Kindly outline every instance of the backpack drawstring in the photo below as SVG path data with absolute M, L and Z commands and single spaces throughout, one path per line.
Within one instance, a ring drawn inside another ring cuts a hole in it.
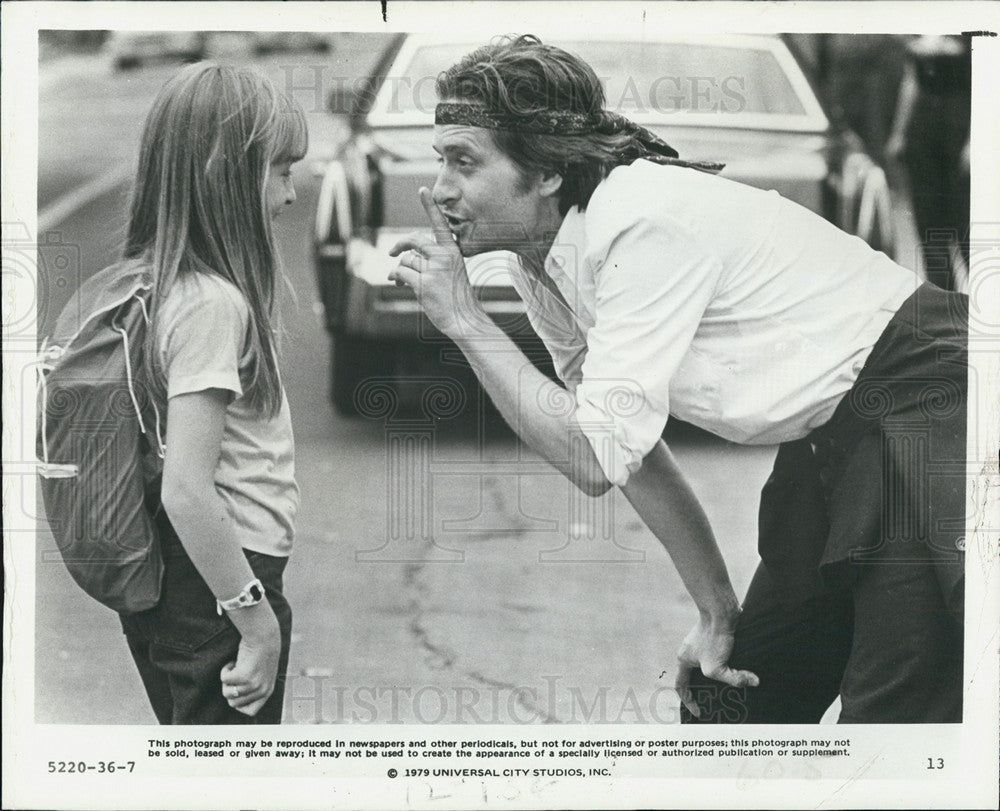
M 132 373 L 128 334 L 123 327 L 112 326 L 112 329 L 121 334 L 125 359 L 125 370 L 128 390 L 141 430 L 145 435 L 147 429 L 135 391 Z M 150 400 L 155 416 L 155 429 L 157 444 L 157 455 L 162 459 L 165 455 L 165 445 L 162 438 L 160 411 L 155 402 L 155 400 L 151 395 Z M 141 297 L 137 295 L 134 297 L 141 307 L 145 321 L 149 325 L 149 318 L 145 303 Z
M 153 402 L 152 405 L 155 416 L 155 425 L 157 445 L 157 454 L 161 459 L 165 458 L 165 444 L 162 437 L 161 428 L 161 422 L 160 411 L 155 402 Z
M 145 434 L 146 428 L 136 394 L 134 388 L 134 383 L 132 375 L 128 335 L 124 328 L 120 327 L 112 326 L 112 329 L 121 334 L 125 358 L 125 371 L 128 391 L 137 417 L 141 431 Z
M 36 368 L 36 374 L 38 381 L 36 389 L 36 401 L 41 400 L 41 418 L 42 461 L 37 464 L 38 475 L 48 478 L 69 478 L 77 476 L 80 470 L 77 465 L 64 463 L 50 463 L 48 453 L 47 430 L 47 373 L 55 367 L 48 361 L 57 359 L 63 354 L 64 348 L 54 345 L 48 347 L 48 338 L 44 337 L 42 342 L 39 355 L 40 361 Z

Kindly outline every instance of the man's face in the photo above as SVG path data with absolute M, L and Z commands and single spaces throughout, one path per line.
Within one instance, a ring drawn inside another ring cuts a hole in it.
M 439 154 L 440 169 L 433 190 L 434 200 L 446 218 L 463 255 L 470 256 L 492 250 L 521 250 L 540 237 L 545 213 L 549 208 L 536 183 L 525 177 L 515 164 L 497 147 L 489 130 L 460 124 L 447 124 L 435 126 L 434 148 Z

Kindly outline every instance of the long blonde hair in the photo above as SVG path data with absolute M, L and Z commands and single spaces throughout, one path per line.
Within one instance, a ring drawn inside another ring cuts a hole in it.
M 265 191 L 271 165 L 302 159 L 308 144 L 304 112 L 296 102 L 278 91 L 265 75 L 254 68 L 202 62 L 186 67 L 164 85 L 146 119 L 132 198 L 124 254 L 126 258 L 147 256 L 152 265 L 154 284 L 144 363 L 155 393 L 165 398 L 165 383 L 155 346 L 159 309 L 180 273 L 213 272 L 235 285 L 245 297 L 251 315 L 248 342 L 250 362 L 240 374 L 245 397 L 253 408 L 273 417 L 282 404 L 272 325 L 276 280 L 280 272 Z

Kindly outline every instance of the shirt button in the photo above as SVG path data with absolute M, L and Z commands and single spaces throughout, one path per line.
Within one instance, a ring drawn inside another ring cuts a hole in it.
M 863 368 L 864 364 L 859 361 L 855 361 L 852 366 L 853 372 L 856 375 L 860 374 L 860 373 Z

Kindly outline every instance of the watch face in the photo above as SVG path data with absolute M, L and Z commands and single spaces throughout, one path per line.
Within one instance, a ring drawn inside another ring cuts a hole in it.
M 249 593 L 251 601 L 254 603 L 260 602 L 263 598 L 263 591 L 260 585 L 254 583 L 249 588 Z

